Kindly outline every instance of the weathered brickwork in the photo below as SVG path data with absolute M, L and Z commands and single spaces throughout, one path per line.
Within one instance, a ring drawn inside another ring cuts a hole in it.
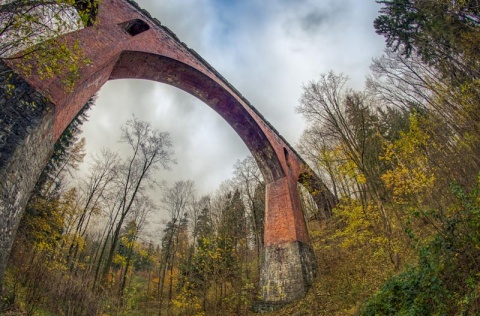
M 2 284 L 3 276 L 14 237 L 22 214 L 24 210 L 30 194 L 41 172 L 52 153 L 54 141 L 53 134 L 53 105 L 46 101 L 42 95 L 30 87 L 24 80 L 13 74 L 5 64 L 0 61 L 0 285 Z
M 261 284 L 269 285 L 262 292 L 264 301 L 277 304 L 291 301 L 305 294 L 312 277 L 314 262 L 311 252 L 305 252 L 310 242 L 302 212 L 297 187 L 297 181 L 304 183 L 321 208 L 330 209 L 335 200 L 324 184 L 319 180 L 296 152 L 244 97 L 201 57 L 183 43 L 167 28 L 130 0 L 102 0 L 99 8 L 98 25 L 73 32 L 62 37 L 68 43 L 78 42 L 92 64 L 80 66 L 80 78 L 72 90 L 66 89 L 63 83 L 67 73 L 51 78 L 43 78 L 33 73 L 23 79 L 35 90 L 39 92 L 55 105 L 55 115 L 53 119 L 53 140 L 56 140 L 86 102 L 108 80 L 130 78 L 151 80 L 168 84 L 188 92 L 203 101 L 225 119 L 239 135 L 254 156 L 267 184 L 266 193 L 265 228 L 265 257 Z M 20 74 L 22 59 L 8 61 L 8 66 Z M 43 153 L 50 145 L 35 144 L 31 151 L 41 151 L 34 157 L 43 157 Z M 47 121 L 37 126 L 50 126 L 51 112 L 42 118 Z M 22 184 L 21 195 L 28 196 L 30 190 Z M 5 264 L 6 253 L 2 253 L 0 267 Z M 17 185 L 17 180 L 12 180 L 5 188 Z M 23 148 L 27 142 L 23 140 L 19 146 Z M 13 147 L 10 151 L 26 150 Z M 11 210 L 16 214 L 21 212 Z M 38 164 L 33 160 L 32 165 Z

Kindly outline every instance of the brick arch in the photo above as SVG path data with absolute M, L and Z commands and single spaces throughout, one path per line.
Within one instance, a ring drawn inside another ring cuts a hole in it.
M 335 200 L 329 191 L 297 153 L 249 102 L 196 52 L 190 49 L 169 30 L 130 0 L 102 0 L 98 8 L 98 25 L 82 29 L 62 36 L 62 40 L 69 44 L 78 43 L 85 56 L 91 63 L 81 65 L 78 78 L 72 90 L 64 85 L 69 73 L 60 74 L 52 78 L 42 78 L 37 73 L 22 74 L 22 59 L 16 59 L 0 62 L 0 80 L 4 81 L 7 77 L 15 81 L 16 90 L 11 98 L 7 96 L 4 84 L 0 86 L 0 126 L 0 179 L 5 179 L 0 184 L 0 284 L 18 223 L 31 191 L 41 171 L 52 153 L 54 143 L 85 103 L 106 81 L 124 78 L 141 78 L 165 83 L 182 89 L 202 100 L 223 117 L 238 134 L 250 150 L 258 163 L 266 181 L 266 195 L 264 253 L 260 284 L 263 300 L 267 309 L 303 297 L 315 276 L 315 260 L 301 208 L 297 182 L 304 182 L 321 207 L 331 208 Z M 25 104 L 35 104 L 31 108 Z
M 314 172 L 309 168 L 304 168 L 304 170 L 299 174 L 297 179 L 298 183 L 302 184 L 306 190 L 310 193 L 318 208 L 319 212 L 321 212 L 323 217 L 327 219 L 333 215 L 332 210 L 338 202 L 336 197 L 332 195 L 330 191 Z
M 176 87 L 198 98 L 222 116 L 241 138 L 256 160 L 267 182 L 271 182 L 276 179 L 285 177 L 285 173 L 272 145 L 260 126 L 237 97 L 229 90 L 197 69 L 172 58 L 139 51 L 124 51 L 120 55 L 108 80 L 123 79 L 142 79 L 156 81 Z

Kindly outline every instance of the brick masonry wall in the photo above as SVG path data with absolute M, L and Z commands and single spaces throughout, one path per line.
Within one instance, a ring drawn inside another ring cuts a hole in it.
M 20 219 L 36 182 L 53 151 L 54 138 L 53 133 L 53 105 L 21 78 L 14 74 L 4 63 L 0 61 L 0 287 L 3 282 L 3 277 L 10 251 Z

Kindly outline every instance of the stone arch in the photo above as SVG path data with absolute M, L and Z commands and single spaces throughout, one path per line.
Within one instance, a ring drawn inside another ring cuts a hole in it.
M 98 26 L 85 28 L 65 35 L 61 38 L 68 44 L 79 43 L 87 59 L 91 60 L 91 64 L 80 65 L 79 78 L 72 91 L 64 85 L 68 72 L 46 79 L 34 73 L 22 75 L 21 59 L 0 62 L 1 74 L 7 76 L 10 71 L 20 90 L 14 92 L 14 98 L 7 98 L 5 85 L 0 85 L 0 109 L 0 178 L 5 179 L 0 185 L 0 284 L 19 219 L 37 179 L 52 152 L 54 143 L 89 98 L 108 80 L 128 78 L 148 79 L 172 85 L 195 96 L 207 104 L 224 118 L 243 140 L 256 160 L 266 181 L 266 198 L 264 248 L 264 257 L 260 283 L 265 308 L 280 305 L 302 297 L 312 282 L 315 272 L 315 261 L 301 208 L 299 196 L 296 185 L 298 181 L 312 184 L 306 186 L 318 200 L 319 206 L 329 208 L 336 202 L 327 188 L 295 151 L 249 102 L 197 53 L 186 46 L 171 31 L 129 0 L 103 0 L 98 9 Z M 33 108 L 25 108 L 24 104 L 35 104 Z M 18 127 L 18 131 L 10 128 L 10 124 Z

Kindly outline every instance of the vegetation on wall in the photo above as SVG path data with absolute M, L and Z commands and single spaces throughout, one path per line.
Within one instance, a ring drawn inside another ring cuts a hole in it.
M 97 15 L 98 11 L 98 0 L 54 0 L 48 1 L 26 0 L 7 0 L 0 5 L 0 60 L 9 60 L 14 62 L 21 59 L 17 69 L 28 75 L 34 71 L 43 80 L 60 74 L 65 76 L 64 84 L 66 88 L 72 89 L 79 78 L 79 70 L 81 66 L 90 63 L 81 47 L 81 41 L 76 38 L 69 42 L 64 39 L 61 35 L 98 23 Z

